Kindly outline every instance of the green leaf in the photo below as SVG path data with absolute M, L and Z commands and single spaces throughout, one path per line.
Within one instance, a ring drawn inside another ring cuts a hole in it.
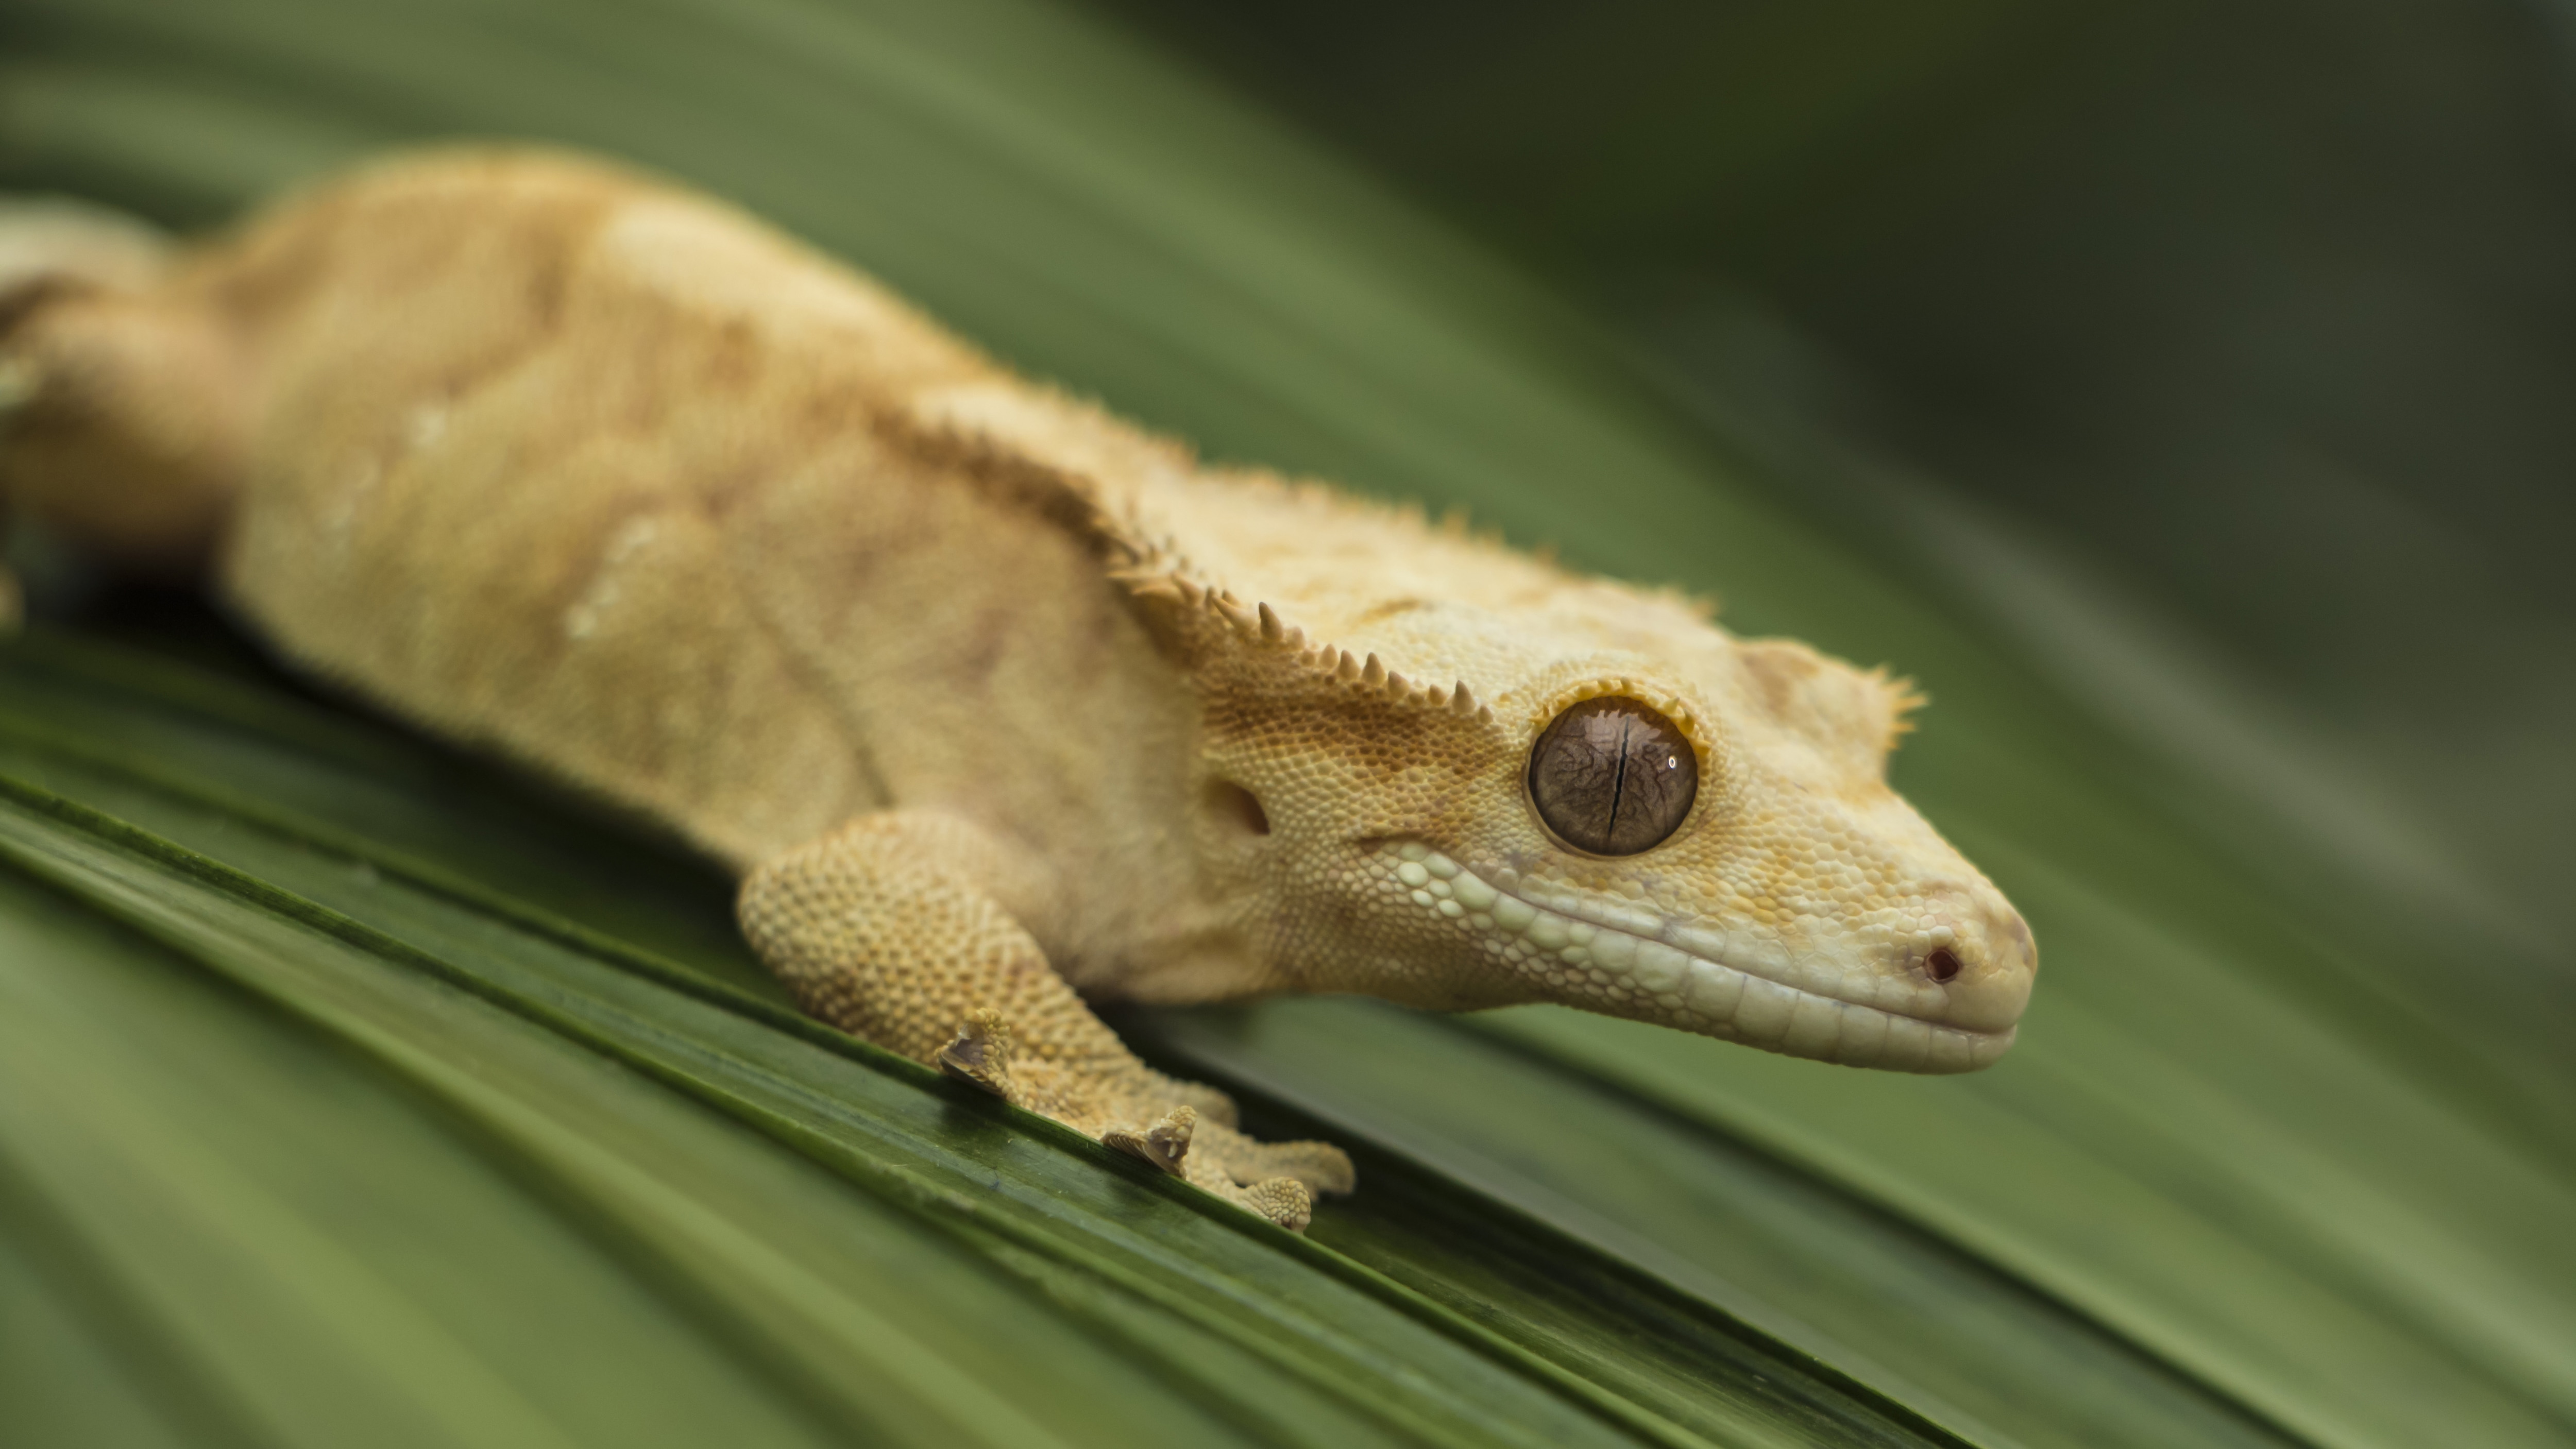
M 1262 1439 L 1350 1444 L 1378 1435 L 1447 1443 L 1799 1443 L 1820 1424 L 1864 1442 L 1921 1443 L 1914 1417 L 1777 1343 L 1568 1242 L 1526 1229 L 1549 1281 L 1602 1282 L 1654 1300 L 1678 1336 L 1647 1372 L 1599 1341 L 1627 1324 L 1583 1300 L 1561 1307 L 1555 1334 L 1477 1324 L 1535 1289 L 1457 1284 L 1472 1262 L 1406 1287 L 1270 1228 L 1043 1121 L 1013 1114 L 741 989 L 503 891 L 487 874 L 561 905 L 599 897 L 583 872 L 624 875 L 637 847 L 607 834 L 587 861 L 580 823 L 508 808 L 495 781 L 441 789 L 435 758 L 391 767 L 404 742 L 333 731 L 297 706 L 40 638 L 6 655 L 11 710 L 0 718 L 0 858 L 257 999 L 438 1108 L 613 1254 L 708 1318 L 702 1329 L 786 1379 L 846 1428 L 1014 1443 L 1097 1397 L 1126 1410 L 1071 1437 L 1117 1443 L 1149 1438 L 1168 1398 L 1210 1402 Z M 343 1242 L 234 1165 L 264 1149 L 293 1159 L 343 1134 L 368 1146 L 329 1159 L 396 1201 L 485 1195 L 386 1123 L 307 1124 L 294 1083 L 250 1104 L 193 1102 L 190 1082 L 244 1079 L 291 1049 L 245 1022 L 130 1043 L 155 997 L 61 1000 L 64 979 L 99 991 L 114 955 L 43 937 L 29 943 L 11 1098 L 29 1109 L 101 1072 L 124 1090 L 170 1070 L 182 1045 L 244 1054 L 184 1065 L 150 1109 L 96 1121 L 75 1113 L 0 1124 L 52 1200 L 81 1205 L 102 1194 L 156 1216 L 106 1229 L 177 1257 L 136 1265 L 133 1282 L 169 1285 L 195 1264 L 255 1280 L 321 1261 L 338 1269 L 241 1333 L 189 1332 L 188 1313 L 217 1307 L 241 1323 L 245 1284 L 219 1281 L 153 1304 L 197 1354 L 252 1353 L 207 1372 L 249 1378 L 255 1420 L 293 1436 L 319 1407 L 292 1395 L 325 1345 L 364 1362 L 332 1375 L 370 1413 L 424 1393 L 457 1414 L 470 1398 L 427 1371 L 431 1342 L 471 1386 L 490 1324 L 418 1323 L 417 1285 L 376 1283 L 368 1269 L 387 1253 L 474 1264 L 490 1276 L 471 1301 L 507 1321 L 524 1286 L 550 1301 L 582 1298 L 604 1285 L 531 1285 L 526 1262 L 479 1263 L 476 1242 L 423 1243 L 408 1213 L 354 1218 L 366 1237 Z M 413 829 L 447 864 L 274 802 L 300 797 L 364 815 L 370 779 L 411 778 Z M 485 1229 L 517 1257 L 584 1257 L 524 1204 L 528 1222 Z M 102 1142 L 172 1175 L 169 1192 L 82 1177 Z M 944 1423 L 930 1409 L 1001 1393 L 1036 1401 L 1018 1422 Z M 546 1405 L 512 1421 L 459 1423 L 448 1438 L 493 1443 L 570 1413 Z M 1169 1387 L 1139 1386 L 1091 1341 L 1103 1334 Z M 560 1335 L 629 1358 L 624 1334 L 593 1323 Z M 306 1083 L 338 1116 L 366 1083 Z M 675 1371 L 650 1379 L 727 1410 L 723 1398 Z M 836 1192 L 780 1158 L 817 1165 L 867 1192 Z M 124 963 L 168 993 L 171 962 Z M 1161 1436 L 1200 1443 L 1218 1432 L 1193 1418 Z M 608 1303 L 606 1322 L 650 1324 L 632 1304 Z M 944 1354 L 920 1350 L 936 1324 L 959 1336 Z M 210 1109 L 233 1126 L 166 1121 Z M 225 1142 L 173 1161 L 170 1143 Z M 997 1301 L 995 1275 L 1035 1300 Z M 888 1420 L 908 1384 L 923 1404 Z M 522 1392 L 562 1386 L 554 1366 Z
M 2561 1444 L 2576 1430 L 2576 1085 L 2541 1033 L 2389 988 L 2391 947 L 2446 939 L 2398 904 L 2328 912 L 2248 879 L 2173 802 L 2209 782 L 2128 746 L 2019 656 L 1716 465 L 1724 440 L 1666 413 L 1610 343 L 1529 283 L 1159 56 L 1072 12 L 1001 0 L 837 6 L 798 0 L 398 4 L 27 0 L 0 55 L 13 184 L 71 187 L 172 219 L 209 219 L 378 145 L 461 132 L 557 138 L 692 177 L 861 262 L 984 343 L 1212 448 L 1476 510 L 1591 567 L 1721 592 L 1738 628 L 1792 632 L 1916 675 L 1938 696 L 1898 780 L 2031 914 L 2049 962 L 2020 1047 L 1994 1072 L 1951 1081 L 1854 1073 L 1558 1012 L 1452 1022 L 1337 1001 L 1140 1018 L 1130 1030 L 1177 1066 L 1243 1089 L 1259 1114 L 1358 1148 L 1364 1185 L 1301 1241 L 1264 1229 L 1117 1156 L 797 1019 L 731 941 L 723 884 L 624 827 L 256 674 L 155 662 L 91 636 L 33 635 L 0 660 L 0 1346 L 3 1437 L 117 1443 L 145 1418 L 179 1441 L 1363 1443 Z

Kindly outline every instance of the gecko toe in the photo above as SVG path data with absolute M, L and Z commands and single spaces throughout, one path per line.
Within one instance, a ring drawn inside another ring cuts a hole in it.
M 1280 1178 L 1296 1179 L 1312 1192 L 1347 1193 L 1355 1187 L 1355 1170 L 1346 1152 L 1330 1143 L 1320 1141 L 1262 1142 L 1233 1129 L 1202 1122 L 1198 1125 L 1196 1175 L 1238 1184 L 1253 1184 Z
M 1317 1193 L 1347 1194 L 1356 1187 L 1356 1172 L 1352 1161 L 1344 1150 L 1328 1142 L 1310 1140 L 1262 1145 L 1256 1159 L 1263 1168 L 1299 1181 Z
M 1200 1151 L 1187 1159 L 1184 1175 L 1192 1184 L 1213 1195 L 1293 1232 L 1304 1233 L 1312 1217 L 1315 1196 L 1309 1186 L 1292 1176 L 1274 1175 L 1254 1180 L 1240 1173 L 1240 1154 L 1228 1154 L 1221 1162 L 1212 1148 L 1231 1133 L 1200 1124 L 1199 1135 Z M 1246 1141 L 1237 1137 L 1229 1146 Z
M 1101 1139 L 1106 1145 L 1143 1159 L 1176 1176 L 1187 1176 L 1184 1165 L 1198 1122 L 1197 1108 L 1185 1104 L 1172 1109 L 1153 1125 L 1140 1133 L 1128 1128 L 1114 1127 L 1103 1133 Z
M 1320 1141 L 1265 1143 L 1246 1138 L 1227 1157 L 1226 1165 L 1238 1181 L 1251 1182 L 1283 1177 L 1297 1180 L 1314 1192 L 1340 1194 L 1351 1192 L 1356 1184 L 1356 1171 L 1347 1153 L 1332 1144 Z
M 937 1064 L 946 1075 L 971 1083 L 1008 1101 L 1017 1101 L 1010 1069 L 1013 1046 L 1012 1032 L 998 1012 L 989 1010 L 971 1011 L 951 1042 L 938 1053 Z
M 1241 1205 L 1292 1232 L 1303 1233 L 1311 1222 L 1313 1197 L 1306 1185 L 1293 1177 L 1273 1177 L 1238 1190 Z

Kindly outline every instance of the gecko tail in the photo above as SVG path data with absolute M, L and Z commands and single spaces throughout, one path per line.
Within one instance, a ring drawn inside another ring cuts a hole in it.
M 33 524 L 112 568 L 169 578 L 189 578 L 204 564 L 246 462 L 246 396 L 227 319 L 182 283 L 181 250 L 160 230 L 111 210 L 64 198 L 0 197 L 0 525 Z M 15 586 L 0 577 L 0 624 L 16 609 Z

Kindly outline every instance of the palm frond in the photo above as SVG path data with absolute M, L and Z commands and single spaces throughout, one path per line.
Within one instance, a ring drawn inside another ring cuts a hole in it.
M 471 132 L 567 140 L 682 173 L 852 257 L 1020 364 L 1236 455 L 1471 508 L 1586 565 L 1721 594 L 1733 623 L 1896 664 L 1935 695 L 1899 781 L 2032 915 L 2049 965 L 2019 1048 L 1983 1077 L 1934 1081 L 1859 1074 L 1544 1010 L 1456 1023 L 1330 1000 L 1139 1020 L 1155 1051 L 1360 1149 L 1366 1188 L 1295 1241 L 1208 1206 L 1135 1165 L 797 1019 L 731 943 L 720 883 L 613 825 L 256 673 L 181 665 L 86 634 L 30 636 L 0 668 L 0 1437 L 29 1442 L 774 1442 L 2549 1445 L 2576 1434 L 2576 1087 L 2564 1064 L 2489 1049 L 2475 1021 L 2378 988 L 2370 924 L 2279 899 L 2175 822 L 2169 797 L 2207 782 L 2105 730 L 2024 654 L 1779 509 L 1716 462 L 1723 441 L 1664 410 L 1606 338 L 1528 281 L 1160 56 L 1077 14 L 1016 0 L 838 6 L 815 0 L 390 4 L 21 0 L 0 65 L 11 186 L 71 188 L 176 221 L 212 221 L 265 190 L 384 144 Z

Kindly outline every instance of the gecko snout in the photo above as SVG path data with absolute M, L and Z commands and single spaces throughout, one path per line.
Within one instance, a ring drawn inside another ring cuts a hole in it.
M 2036 946 L 2026 921 L 2009 906 L 1996 901 L 1963 913 L 1947 941 L 1938 943 L 1920 958 L 1920 970 L 1931 982 L 1942 987 L 1948 1003 L 1941 1020 L 1973 1030 L 2000 1031 L 2017 1021 L 2030 995 L 2037 968 Z

